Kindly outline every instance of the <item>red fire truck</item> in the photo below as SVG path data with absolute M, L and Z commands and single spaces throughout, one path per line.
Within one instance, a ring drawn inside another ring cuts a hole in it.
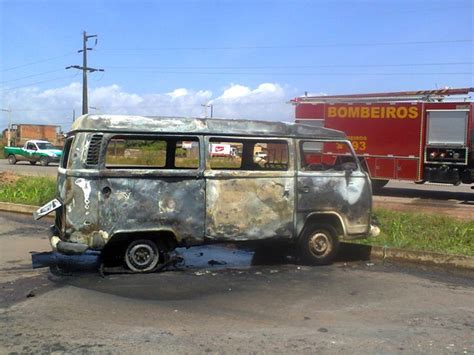
M 474 103 L 468 100 L 468 95 L 474 88 L 453 89 L 350 95 L 320 96 L 305 96 L 296 98 L 291 101 L 295 106 L 295 117 L 297 122 L 311 124 L 344 131 L 350 140 L 363 166 L 369 171 L 375 189 L 383 187 L 391 179 L 414 181 L 416 183 L 433 182 L 457 185 L 461 183 L 470 184 L 474 183 Z

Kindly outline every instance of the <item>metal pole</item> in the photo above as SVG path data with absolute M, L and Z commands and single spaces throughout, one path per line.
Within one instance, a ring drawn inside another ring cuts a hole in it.
M 7 146 L 10 147 L 11 145 L 11 112 L 12 112 L 11 108 L 7 109 L 1 109 L 1 111 L 8 112 L 8 120 L 7 137 Z
M 83 33 L 83 95 L 82 110 L 82 114 L 84 115 L 88 113 L 88 105 L 87 84 L 87 34 L 85 30 Z
M 208 105 L 210 106 L 210 118 L 213 118 L 213 104 Z

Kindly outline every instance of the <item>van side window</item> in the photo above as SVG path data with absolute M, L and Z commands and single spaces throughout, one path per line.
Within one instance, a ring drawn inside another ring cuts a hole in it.
M 187 138 L 185 139 L 173 137 L 144 137 L 122 136 L 116 136 L 109 141 L 105 158 L 105 167 L 111 169 L 115 168 L 138 169 L 142 168 L 151 169 L 171 169 L 175 168 L 184 169 L 197 169 L 199 166 L 199 142 L 197 138 Z
M 211 169 L 236 170 L 260 170 L 267 171 L 269 170 L 284 171 L 288 170 L 288 143 L 282 140 L 272 141 L 246 140 L 224 140 L 216 138 L 212 138 L 208 147 L 209 151 Z
M 74 137 L 70 137 L 66 139 L 61 160 L 60 165 L 62 168 L 67 168 L 71 147 Z
M 301 155 L 301 169 L 305 171 L 342 171 L 348 169 L 357 170 L 357 164 L 348 144 L 344 142 L 305 141 L 300 143 Z

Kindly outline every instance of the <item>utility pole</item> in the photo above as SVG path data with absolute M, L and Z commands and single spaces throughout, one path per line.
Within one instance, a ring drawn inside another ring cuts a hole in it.
M 86 30 L 83 33 L 83 49 L 79 50 L 78 49 L 78 53 L 83 53 L 83 65 L 81 66 L 75 65 L 69 66 L 64 69 L 74 68 L 83 71 L 83 84 L 82 107 L 82 113 L 83 115 L 88 113 L 88 96 L 87 75 L 88 72 L 97 72 L 95 71 L 103 72 L 104 69 L 91 68 L 87 66 L 87 50 L 93 50 L 93 48 L 87 47 L 87 42 L 89 38 L 96 38 L 95 45 L 97 45 L 97 35 L 87 35 Z
M 1 111 L 8 112 L 8 122 L 7 139 L 7 146 L 10 147 L 11 145 L 11 112 L 12 112 L 11 108 L 7 109 L 1 109 Z

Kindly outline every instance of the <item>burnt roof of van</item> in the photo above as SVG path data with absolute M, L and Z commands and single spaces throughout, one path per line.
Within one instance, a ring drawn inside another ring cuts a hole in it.
M 344 133 L 340 131 L 319 127 L 297 123 L 291 123 L 237 119 L 222 119 L 170 117 L 159 117 L 124 115 L 83 115 L 75 120 L 72 126 L 71 133 L 80 131 L 101 132 L 140 133 L 156 133 L 187 134 L 194 133 L 220 135 L 257 136 L 277 136 L 307 138 L 332 138 L 345 139 L 346 137 Z

